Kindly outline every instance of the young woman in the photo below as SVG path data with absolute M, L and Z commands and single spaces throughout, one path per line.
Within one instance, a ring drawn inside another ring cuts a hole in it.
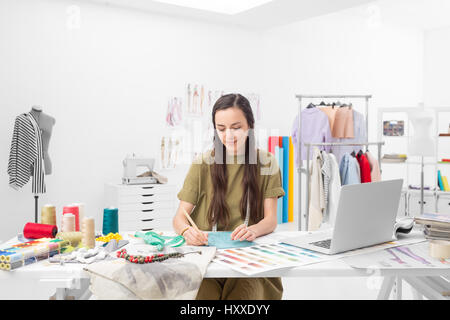
M 214 128 L 214 148 L 206 152 L 191 165 L 182 189 L 178 194 L 180 204 L 173 221 L 173 226 L 176 232 L 184 236 L 188 245 L 207 245 L 207 231 L 233 231 L 230 237 L 234 240 L 251 240 L 274 231 L 277 225 L 277 199 L 285 194 L 281 182 L 281 174 L 277 163 L 272 154 L 255 148 L 254 129 L 254 117 L 248 100 L 240 94 L 227 94 L 218 99 L 212 110 L 212 120 Z M 203 279 L 196 299 L 234 299 L 281 299 L 283 290 L 280 278 L 220 278 L 216 279 Z M 182 210 L 188 213 L 201 231 L 196 231 L 189 223 Z

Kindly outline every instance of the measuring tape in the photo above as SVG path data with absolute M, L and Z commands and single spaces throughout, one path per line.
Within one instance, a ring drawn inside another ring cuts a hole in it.
M 157 247 L 158 251 L 162 251 L 164 247 L 164 246 L 177 247 L 182 246 L 185 242 L 185 241 L 184 237 L 179 235 L 177 236 L 169 237 L 171 236 L 164 236 L 160 235 L 155 232 L 151 231 L 145 233 L 137 231 L 134 236 L 138 238 L 143 238 L 144 242 L 147 244 L 152 245 Z

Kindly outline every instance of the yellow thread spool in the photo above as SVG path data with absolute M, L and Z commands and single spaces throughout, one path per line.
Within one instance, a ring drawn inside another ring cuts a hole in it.
M 82 238 L 82 233 L 80 232 L 75 232 L 60 232 L 55 236 L 59 239 L 65 240 L 69 242 L 71 246 L 73 246 L 75 247 L 81 242 Z
M 41 222 L 42 224 L 57 225 L 56 218 L 56 210 L 55 206 L 51 205 L 52 204 L 48 204 L 41 208 Z

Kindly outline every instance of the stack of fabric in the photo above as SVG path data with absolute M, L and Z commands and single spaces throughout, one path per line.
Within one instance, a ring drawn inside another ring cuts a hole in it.
M 384 154 L 383 159 L 382 157 L 382 162 L 391 163 L 402 163 L 406 161 L 407 160 L 407 156 L 404 154 Z

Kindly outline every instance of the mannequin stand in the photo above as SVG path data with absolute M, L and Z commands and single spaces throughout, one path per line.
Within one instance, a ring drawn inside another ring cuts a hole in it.
M 37 195 L 34 196 L 35 200 L 35 223 L 38 223 L 38 200 L 39 196 Z

